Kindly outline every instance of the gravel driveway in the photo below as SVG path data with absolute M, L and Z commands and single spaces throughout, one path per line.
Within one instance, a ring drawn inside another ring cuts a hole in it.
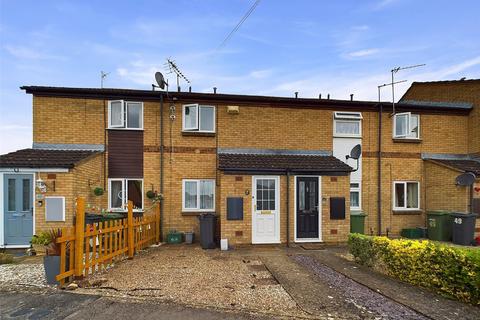
M 180 303 L 184 305 L 238 310 L 264 314 L 270 314 L 300 317 L 306 316 L 289 295 L 276 281 L 265 267 L 261 261 L 237 254 L 224 253 L 218 250 L 203 250 L 199 247 L 183 245 L 167 246 L 149 249 L 146 253 L 138 254 L 134 259 L 121 262 L 107 272 L 96 275 L 89 281 L 98 283 L 102 280 L 101 286 L 96 288 L 80 288 L 76 292 L 100 293 L 104 295 L 141 297 L 161 301 Z

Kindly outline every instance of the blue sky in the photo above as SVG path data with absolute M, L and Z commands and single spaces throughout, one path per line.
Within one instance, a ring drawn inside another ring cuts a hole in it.
M 193 91 L 211 92 L 215 85 L 219 92 L 292 96 L 297 90 L 300 97 L 316 97 L 320 93 L 336 99 L 348 99 L 350 93 L 355 93 L 355 99 L 372 100 L 377 98 L 377 85 L 389 82 L 391 67 L 427 63 L 425 67 L 399 73 L 397 78 L 410 80 L 396 88 L 399 98 L 412 81 L 423 81 L 480 77 L 480 29 L 478 25 L 480 1 L 375 0 L 355 1 L 262 0 L 254 12 L 223 49 L 217 50 L 218 46 L 252 4 L 254 0 L 128 1 L 14 1 L 0 0 L 0 153 L 31 146 L 31 97 L 18 89 L 22 85 L 39 85 L 85 87 L 100 87 L 100 70 L 110 72 L 104 86 L 149 89 L 155 70 L 164 71 L 165 58 L 172 57 L 192 82 Z M 392 99 L 386 89 L 384 99 Z

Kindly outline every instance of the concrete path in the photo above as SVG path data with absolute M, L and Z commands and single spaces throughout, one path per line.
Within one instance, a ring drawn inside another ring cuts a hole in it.
M 443 320 L 472 319 L 480 319 L 480 308 L 457 301 L 448 299 L 430 291 L 401 282 L 373 271 L 370 269 L 349 261 L 337 255 L 336 253 L 346 252 L 344 250 L 327 249 L 329 250 L 304 251 L 300 253 L 314 257 L 318 262 L 329 267 L 338 272 L 343 274 L 357 282 L 372 289 L 391 299 L 433 319 Z
M 10 292 L 0 291 L 0 319 L 4 320 L 11 319 L 97 319 L 163 319 L 176 320 L 185 319 L 200 320 L 239 319 L 243 320 L 252 319 L 274 319 L 271 318 L 253 315 L 183 307 L 179 305 L 150 303 L 115 299 L 93 295 L 84 295 L 58 291 L 37 293 L 31 292 Z

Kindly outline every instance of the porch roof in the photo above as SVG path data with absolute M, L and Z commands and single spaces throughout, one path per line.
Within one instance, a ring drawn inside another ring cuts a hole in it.
M 480 177 L 480 161 L 475 160 L 471 159 L 425 159 L 427 160 L 437 164 L 440 165 L 464 172 L 472 172 L 476 177 Z
M 0 155 L 0 168 L 73 168 L 75 164 L 95 154 L 99 153 L 99 151 L 83 150 L 56 150 L 34 149 L 24 149 L 2 155 Z
M 259 173 L 266 174 L 270 173 L 285 174 L 289 172 L 293 174 L 308 174 L 331 175 L 348 175 L 352 170 L 352 168 L 334 156 L 322 154 L 265 154 L 256 153 L 219 153 L 219 169 L 227 173 Z

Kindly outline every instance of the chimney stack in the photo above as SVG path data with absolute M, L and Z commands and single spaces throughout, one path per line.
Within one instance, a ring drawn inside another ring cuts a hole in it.
M 353 101 L 353 98 L 354 94 L 350 94 L 350 101 Z

